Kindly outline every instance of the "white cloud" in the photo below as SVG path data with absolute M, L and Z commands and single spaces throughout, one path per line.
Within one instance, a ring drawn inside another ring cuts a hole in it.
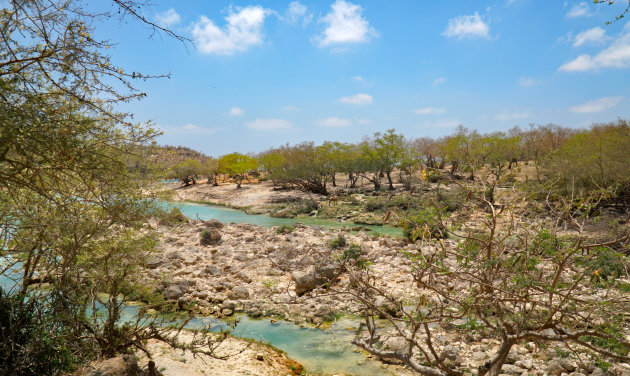
M 541 82 L 543 81 L 531 78 L 521 77 L 518 82 L 519 86 L 526 87 L 531 87 L 536 86 L 543 83 Z
M 343 0 L 337 0 L 331 6 L 331 11 L 324 17 L 319 20 L 328 26 L 323 33 L 313 38 L 318 42 L 320 47 L 337 44 L 364 42 L 369 40 L 371 36 L 377 36 L 378 34 L 375 30 L 362 15 L 363 9 L 359 6 Z
M 311 22 L 313 18 L 313 14 L 308 12 L 308 8 L 304 5 L 297 1 L 292 1 L 289 5 L 284 17 L 287 22 L 294 24 L 301 20 L 303 25 L 307 25 Z
M 341 118 L 335 117 L 329 117 L 324 119 L 320 119 L 317 123 L 319 126 L 328 127 L 347 127 L 352 125 L 352 122 L 348 119 Z
M 611 96 L 588 101 L 582 104 L 571 107 L 570 109 L 572 112 L 583 113 L 593 113 L 598 112 L 615 107 L 618 103 L 622 101 L 624 98 L 620 96 Z
M 373 98 L 370 94 L 361 93 L 354 95 L 345 97 L 341 97 L 338 102 L 357 105 L 365 105 L 369 104 L 373 102 Z
M 589 44 L 604 43 L 608 38 L 606 34 L 605 30 L 600 27 L 596 27 L 583 31 L 576 35 L 574 39 L 573 46 L 577 47 L 581 46 L 585 44 Z
M 446 113 L 446 110 L 442 108 L 426 107 L 414 110 L 415 113 L 421 115 L 425 115 L 436 114 L 434 115 L 442 114 Z
M 374 122 L 370 119 L 364 118 L 358 118 L 360 119 L 355 119 L 356 123 L 362 125 L 372 124 Z
M 579 2 L 581 3 L 575 5 L 567 12 L 565 16 L 568 18 L 575 18 L 579 17 L 588 16 L 589 14 L 589 8 L 587 3 L 585 2 Z
M 360 76 L 355 76 L 352 78 L 354 82 L 363 83 L 367 82 L 366 81 L 366 79 L 364 77 Z
M 181 22 L 181 17 L 172 7 L 170 9 L 164 12 L 159 14 L 156 16 L 157 24 L 163 27 L 171 27 L 176 25 Z
M 288 129 L 292 127 L 292 125 L 289 121 L 282 119 L 276 119 L 272 118 L 266 119 L 261 119 L 259 118 L 254 121 L 246 123 L 246 126 L 251 129 L 267 131 L 272 130 L 277 130 Z
M 448 80 L 444 77 L 438 77 L 433 80 L 433 85 L 438 85 L 446 82 Z
M 244 112 L 241 108 L 237 107 L 234 107 L 230 109 L 230 116 L 240 116 L 244 114 Z
M 442 34 L 443 35 L 449 37 L 456 37 L 457 39 L 474 38 L 483 38 L 488 39 L 490 38 L 489 31 L 489 27 L 487 23 L 483 21 L 477 11 L 474 15 L 468 15 L 460 16 L 450 19 L 446 29 Z
M 299 109 L 301 108 L 290 105 L 287 105 L 282 108 L 283 111 L 296 112 L 301 110 Z
M 602 50 L 593 56 L 586 54 L 578 56 L 577 58 L 562 65 L 559 69 L 559 71 L 571 72 L 582 71 L 597 70 L 603 68 L 625 68 L 630 66 L 630 24 L 626 24 L 619 36 L 606 48 Z
M 531 118 L 532 114 L 528 112 L 511 112 L 505 111 L 495 115 L 495 119 L 502 121 L 514 120 Z
M 192 33 L 200 51 L 206 54 L 231 55 L 237 52 L 246 50 L 252 46 L 263 43 L 263 31 L 264 21 L 269 12 L 260 6 L 249 6 L 244 8 L 234 7 L 229 8 L 226 19 L 227 23 L 223 28 L 219 28 L 214 22 L 205 16 L 201 16 L 198 22 L 194 23 Z

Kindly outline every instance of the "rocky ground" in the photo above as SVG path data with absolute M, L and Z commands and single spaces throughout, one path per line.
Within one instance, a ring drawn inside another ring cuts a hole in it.
M 331 243 L 342 234 L 348 244 L 356 244 L 367 259 L 374 263 L 371 267 L 378 285 L 397 297 L 413 298 L 418 290 L 410 275 L 411 263 L 404 254 L 418 252 L 420 246 L 397 239 L 373 236 L 368 233 L 351 233 L 340 230 L 327 230 L 299 225 L 291 229 L 266 228 L 247 224 L 224 225 L 216 221 L 193 221 L 177 227 L 160 227 L 162 241 L 159 247 L 159 253 L 150 263 L 146 274 L 170 301 L 184 307 L 194 303 L 199 314 L 224 317 L 241 312 L 253 317 L 274 317 L 302 324 L 320 325 L 343 314 L 359 314 L 361 306 L 346 295 L 328 293 L 332 290 L 343 291 L 349 280 L 339 269 Z M 587 362 L 583 363 L 554 347 L 539 348 L 533 342 L 521 346 L 515 346 L 502 372 L 511 375 L 604 375 L 602 370 Z M 445 327 L 434 339 L 438 350 L 448 355 L 449 360 L 472 370 L 484 363 L 499 346 L 497 341 L 467 336 Z M 392 331 L 381 339 L 384 349 L 397 350 L 405 347 L 405 341 Z M 611 375 L 630 376 L 630 364 L 615 364 L 609 371 Z M 321 284 L 327 279 L 333 280 L 329 290 Z M 453 241 L 445 240 L 447 246 L 455 246 Z
M 224 316 L 237 312 L 243 312 L 253 317 L 274 316 L 299 323 L 305 322 L 318 324 L 331 319 L 338 313 L 359 313 L 359 305 L 340 295 L 324 296 L 326 289 L 320 285 L 322 278 L 337 278 L 334 287 L 342 289 L 348 278 L 339 272 L 336 264 L 330 262 L 336 254 L 329 244 L 341 234 L 349 244 L 357 244 L 368 258 L 375 260 L 374 273 L 383 286 L 399 296 L 411 296 L 413 292 L 410 273 L 410 263 L 400 250 L 415 251 L 414 245 L 407 245 L 400 239 L 372 236 L 367 233 L 354 234 L 340 230 L 325 231 L 316 227 L 297 225 L 278 234 L 278 228 L 267 228 L 246 224 L 223 225 L 215 221 L 196 221 L 174 228 L 160 227 L 162 241 L 159 247 L 159 254 L 149 264 L 150 269 L 146 271 L 147 277 L 156 282 L 166 298 L 182 306 L 195 302 L 200 313 Z M 212 234 L 206 245 L 201 244 L 200 239 L 203 230 Z

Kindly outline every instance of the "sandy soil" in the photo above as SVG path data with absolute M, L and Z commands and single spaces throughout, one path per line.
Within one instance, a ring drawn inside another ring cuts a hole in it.
M 222 205 L 238 208 L 250 208 L 254 209 L 269 205 L 287 198 L 298 198 L 309 199 L 308 194 L 295 190 L 274 190 L 272 182 L 265 181 L 257 184 L 243 184 L 241 189 L 236 189 L 236 184 L 228 184 L 216 186 L 204 183 L 188 186 L 179 186 L 179 184 L 171 184 L 167 188 L 172 189 L 175 194 L 174 199 L 178 201 L 201 201 L 213 204 Z

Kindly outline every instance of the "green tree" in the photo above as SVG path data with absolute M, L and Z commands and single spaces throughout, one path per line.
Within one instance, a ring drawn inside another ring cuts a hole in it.
M 151 126 L 130 123 L 130 115 L 113 111 L 114 105 L 145 96 L 133 88 L 133 81 L 150 77 L 112 65 L 108 51 L 111 42 L 96 39 L 93 27 L 113 17 L 128 16 L 146 21 L 140 14 L 144 2 L 112 0 L 110 11 L 90 13 L 82 2 L 70 0 L 3 1 L 0 13 L 0 258 L 13 263 L 8 267 L 21 271 L 12 290 L 17 306 L 13 312 L 38 315 L 30 309 L 42 309 L 46 314 L 47 339 L 61 352 L 70 353 L 74 365 L 96 356 L 107 356 L 136 347 L 142 349 L 142 342 L 149 337 L 162 334 L 136 325 L 119 325 L 122 306 L 127 297 L 118 293 L 131 291 L 141 283 L 135 270 L 153 249 L 153 233 L 142 226 L 161 210 L 144 192 L 151 180 L 128 167 L 137 165 L 138 151 L 158 134 Z M 2 341 L 0 353 L 10 352 L 14 359 L 22 359 L 29 347 L 21 347 L 16 343 Z M 32 363 L 11 364 L 7 375 L 27 374 Z M 49 289 L 30 290 L 31 285 L 43 280 L 53 281 Z M 64 369 L 51 361 L 46 370 L 47 374 L 57 374 Z
M 200 161 L 196 160 L 189 159 L 178 163 L 171 168 L 170 175 L 173 179 L 174 178 L 181 180 L 184 185 L 187 186 L 196 184 L 198 179 L 200 175 L 205 174 L 205 167 Z
M 218 161 L 218 171 L 227 175 L 236 180 L 237 185 L 236 189 L 240 189 L 243 181 L 247 178 L 248 174 L 254 173 L 258 169 L 258 164 L 255 158 L 239 153 L 232 153 L 220 157 Z

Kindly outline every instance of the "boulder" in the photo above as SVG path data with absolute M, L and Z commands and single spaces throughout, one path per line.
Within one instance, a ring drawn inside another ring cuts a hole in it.
M 209 265 L 204 268 L 203 273 L 213 276 L 217 276 L 221 274 L 221 271 L 216 266 L 212 265 Z
M 206 246 L 213 245 L 217 245 L 221 240 L 221 235 L 219 231 L 215 229 L 206 229 L 201 233 L 200 238 L 200 244 Z
M 228 293 L 228 297 L 231 299 L 236 300 L 241 300 L 248 299 L 250 295 L 249 289 L 247 287 L 243 286 L 239 286 L 234 288 Z
M 180 298 L 184 295 L 184 293 L 181 288 L 177 285 L 171 285 L 165 289 L 163 293 L 166 298 L 170 300 L 176 300 Z
M 137 361 L 134 355 L 127 354 L 99 362 L 96 362 L 82 370 L 75 373 L 75 376 L 136 376 L 139 374 Z
M 330 282 L 339 274 L 339 268 L 335 265 L 325 265 L 317 267 L 310 266 L 306 272 L 294 272 L 292 275 L 295 281 L 295 291 L 299 296 L 314 289 L 317 287 Z

